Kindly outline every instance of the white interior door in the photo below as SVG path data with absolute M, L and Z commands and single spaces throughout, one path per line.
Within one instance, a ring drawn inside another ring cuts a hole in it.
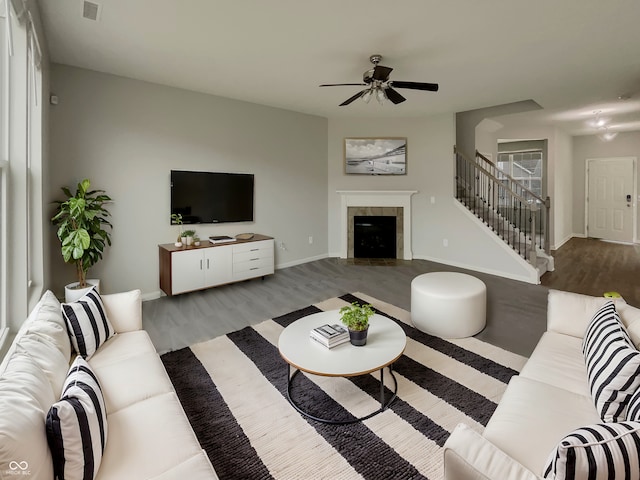
M 624 242 L 633 242 L 633 238 L 635 211 L 635 158 L 631 157 L 617 158 L 587 159 L 587 217 L 587 233 L 588 237 Z

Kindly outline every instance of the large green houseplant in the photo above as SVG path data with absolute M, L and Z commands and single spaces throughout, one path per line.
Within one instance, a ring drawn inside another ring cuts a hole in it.
M 112 224 L 107 220 L 111 213 L 104 208 L 105 203 L 113 201 L 103 190 L 89 190 L 91 182 L 87 179 L 83 179 L 77 186 L 76 191 L 73 195 L 68 187 L 61 187 L 67 199 L 53 202 L 57 205 L 56 213 L 52 219 L 52 223 L 58 227 L 57 235 L 61 243 L 61 251 L 64 261 L 68 263 L 74 263 L 76 268 L 78 284 L 77 288 L 87 288 L 86 278 L 87 271 L 101 259 L 106 244 L 111 245 L 111 238 L 110 233 L 106 228 L 112 229 Z

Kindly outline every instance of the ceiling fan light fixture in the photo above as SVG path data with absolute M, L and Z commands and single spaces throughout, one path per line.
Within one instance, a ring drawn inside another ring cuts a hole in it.
M 376 93 L 376 99 L 380 105 L 384 104 L 387 98 L 384 89 L 385 88 L 379 87 L 376 90 L 375 95 Z
M 609 142 L 607 141 L 612 141 L 618 134 L 618 132 L 610 132 L 607 126 L 604 129 L 604 133 L 600 135 L 600 138 L 604 141 Z
M 365 103 L 369 103 L 373 95 L 373 91 L 372 89 L 368 89 L 362 96 L 362 98 Z

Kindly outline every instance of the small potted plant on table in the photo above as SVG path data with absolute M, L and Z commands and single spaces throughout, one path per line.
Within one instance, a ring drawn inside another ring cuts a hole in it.
M 347 326 L 349 331 L 351 344 L 355 346 L 362 346 L 366 344 L 369 324 L 369 319 L 374 313 L 372 305 L 368 304 L 359 305 L 358 302 L 353 302 L 352 304 L 341 308 L 339 312 L 341 315 L 341 321 Z

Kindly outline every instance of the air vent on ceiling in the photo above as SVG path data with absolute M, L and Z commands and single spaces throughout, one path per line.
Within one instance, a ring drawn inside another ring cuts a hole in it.
M 83 3 L 83 18 L 96 21 L 98 20 L 99 14 L 101 9 L 101 5 L 97 3 L 85 0 Z

